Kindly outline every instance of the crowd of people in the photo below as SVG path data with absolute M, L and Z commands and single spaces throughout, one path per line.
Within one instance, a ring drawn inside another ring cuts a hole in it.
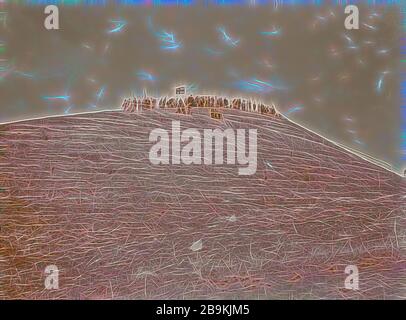
M 163 109 L 171 109 L 176 110 L 176 113 L 186 114 L 190 114 L 192 108 L 227 108 L 250 112 L 256 112 L 262 114 L 278 115 L 278 114 L 274 105 L 269 106 L 259 102 L 251 100 L 238 98 L 230 99 L 222 97 L 212 96 L 189 96 L 184 98 L 180 97 L 163 97 L 159 99 L 148 97 L 139 98 L 137 97 L 124 99 L 122 105 L 122 109 L 127 112 L 134 112 L 142 110 L 158 108 Z

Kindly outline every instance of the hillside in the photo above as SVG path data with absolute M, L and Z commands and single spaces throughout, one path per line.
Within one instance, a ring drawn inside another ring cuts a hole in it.
M 0 125 L 0 298 L 106 299 L 245 298 L 263 299 L 294 298 L 405 298 L 406 271 L 405 248 L 405 215 L 402 207 L 406 193 L 405 179 L 349 152 L 281 117 L 271 117 L 235 110 L 225 110 L 223 121 L 212 120 L 204 110 L 196 110 L 189 116 L 158 110 L 138 113 L 112 111 L 38 119 Z M 255 175 L 239 176 L 236 165 L 152 165 L 147 156 L 152 143 L 147 139 L 151 130 L 160 127 L 170 130 L 172 120 L 180 120 L 182 128 L 256 128 L 258 132 L 258 167 Z M 356 265 L 360 271 L 359 291 L 344 289 L 346 265 Z M 47 265 L 56 265 L 59 269 L 59 290 L 44 289 L 44 270 Z

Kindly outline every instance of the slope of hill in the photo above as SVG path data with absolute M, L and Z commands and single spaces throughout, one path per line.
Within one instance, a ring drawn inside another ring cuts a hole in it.
M 404 201 L 406 193 L 405 179 L 349 152 L 281 117 L 264 117 L 258 114 L 232 110 L 224 110 L 224 121 L 212 120 L 205 111 L 197 110 L 188 116 L 154 110 L 140 113 L 113 111 L 24 121 L 0 126 L 0 187 L 0 298 L 103 298 L 107 299 L 242 298 L 404 298 L 406 278 Z M 236 165 L 152 165 L 148 159 L 150 131 L 158 127 L 170 129 L 172 120 L 180 120 L 183 128 L 254 128 L 258 130 L 258 167 L 255 175 L 239 177 Z M 54 264 L 59 268 L 59 290 L 48 290 L 44 287 L 45 267 Z M 356 265 L 359 271 L 359 290 L 344 289 L 346 265 Z

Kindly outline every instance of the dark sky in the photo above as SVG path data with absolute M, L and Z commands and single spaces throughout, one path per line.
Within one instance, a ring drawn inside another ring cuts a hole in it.
M 60 7 L 60 30 L 47 31 L 43 26 L 44 18 L 43 7 L 6 6 L 1 9 L 8 14 L 6 23 L 0 23 L 0 123 L 42 116 L 75 113 L 118 108 L 123 97 L 133 94 L 140 94 L 145 87 L 150 94 L 159 95 L 172 94 L 172 88 L 178 84 L 187 84 L 193 92 L 255 97 L 266 103 L 274 102 L 280 111 L 297 122 L 331 139 L 390 163 L 399 171 L 402 167 L 400 146 L 401 126 L 399 88 L 399 76 L 401 24 L 398 7 L 369 9 L 360 5 L 360 30 L 345 30 L 343 7 L 285 7 L 275 10 L 271 7 L 165 7 L 151 8 L 114 6 L 98 7 Z

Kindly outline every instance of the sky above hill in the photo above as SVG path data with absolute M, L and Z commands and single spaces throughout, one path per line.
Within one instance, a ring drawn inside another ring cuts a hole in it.
M 398 7 L 360 7 L 360 30 L 348 30 L 344 28 L 344 8 L 337 6 L 322 6 L 280 7 L 276 9 L 271 6 L 245 7 L 159 7 L 151 8 L 126 6 L 76 7 L 60 7 L 60 30 L 45 30 L 43 6 L 3 5 L 0 10 L 8 16 L 0 25 L 0 123 L 50 115 L 59 115 L 119 108 L 123 97 L 142 94 L 144 88 L 151 96 L 171 95 L 175 85 L 186 84 L 190 93 L 204 93 L 257 98 L 265 103 L 275 103 L 279 110 L 293 120 L 326 137 L 390 163 L 400 172 L 404 162 L 401 148 L 400 75 L 400 59 L 401 18 Z

